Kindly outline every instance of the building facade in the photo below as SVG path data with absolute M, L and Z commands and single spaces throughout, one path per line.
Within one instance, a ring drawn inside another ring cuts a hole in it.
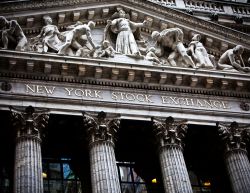
M 202 192 L 225 193 L 250 193 L 250 186 L 249 140 L 250 136 L 250 30 L 250 5 L 245 1 L 234 2 L 226 1 L 170 0 L 165 1 L 153 0 L 125 0 L 121 1 L 101 0 L 20 0 L 20 1 L 1 1 L 0 30 L 1 34 L 0 43 L 0 118 L 1 122 L 0 147 L 0 192 L 9 193 L 149 193 L 198 193 Z

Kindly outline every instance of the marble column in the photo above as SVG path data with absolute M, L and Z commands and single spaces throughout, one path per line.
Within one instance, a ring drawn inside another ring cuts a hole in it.
M 116 134 L 120 124 L 120 120 L 117 118 L 108 118 L 104 112 L 100 112 L 97 116 L 83 113 L 83 117 L 84 127 L 87 131 L 88 138 L 89 144 L 91 175 L 92 193 L 119 193 L 121 192 L 117 168 L 116 163 L 114 148 L 115 134 Z
M 188 173 L 184 159 L 182 146 L 183 148 L 182 140 L 185 136 L 187 129 L 186 121 L 182 121 L 178 122 L 173 119 L 172 117 L 168 117 L 165 121 L 153 118 L 152 119 L 154 132 L 158 144 L 159 150 L 159 156 L 162 175 L 164 187 L 166 193 L 175 193 L 179 192 L 184 193 L 193 193 Z
M 42 165 L 41 150 L 41 133 L 42 129 L 46 127 L 49 117 L 47 111 L 41 110 L 36 110 L 30 106 L 23 110 L 10 108 L 12 117 L 12 121 L 14 126 L 16 130 L 16 144 L 15 155 L 14 178 L 14 193 L 43 193 Z
M 246 143 L 249 139 L 250 134 L 249 132 L 249 128 L 243 127 L 239 127 L 238 123 L 234 122 L 229 125 L 221 124 L 222 123 L 217 123 L 219 133 L 223 140 L 225 145 L 225 161 L 227 169 L 231 183 L 233 192 L 236 193 L 249 193 L 250 191 L 250 164 L 247 153 L 246 148 Z

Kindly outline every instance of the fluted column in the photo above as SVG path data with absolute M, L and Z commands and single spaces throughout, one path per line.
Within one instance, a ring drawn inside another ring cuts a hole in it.
M 35 111 L 34 107 L 29 106 L 25 110 L 21 110 L 10 108 L 13 121 L 13 125 L 15 126 L 16 130 L 16 144 L 15 155 L 14 178 L 14 193 L 43 193 L 42 165 L 41 150 L 41 130 L 46 126 L 49 117 L 46 111 Z
M 115 135 L 120 124 L 120 120 L 116 118 L 107 118 L 105 112 L 101 112 L 96 116 L 92 116 L 83 112 L 83 118 L 84 126 L 87 130 L 89 143 L 90 153 L 90 161 L 92 192 L 95 193 L 119 193 L 121 192 L 116 163 L 114 148 L 114 141 Z
M 229 125 L 221 124 L 222 123 L 217 123 L 218 129 L 219 127 L 219 132 L 225 145 L 225 161 L 232 187 L 234 193 L 249 193 L 250 191 L 250 163 L 247 154 L 246 147 L 246 143 L 249 139 L 249 131 L 250 130 L 245 127 L 239 127 L 238 123 L 234 122 Z
M 193 193 L 192 189 L 183 155 L 182 148 L 182 139 L 184 138 L 187 128 L 186 121 L 178 122 L 174 121 L 173 117 L 168 117 L 165 121 L 159 120 L 152 118 L 154 132 L 158 143 L 159 151 L 159 155 L 162 174 L 164 187 L 166 193 Z

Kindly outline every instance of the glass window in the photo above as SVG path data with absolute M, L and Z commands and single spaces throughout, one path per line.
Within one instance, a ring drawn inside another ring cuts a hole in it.
M 120 166 L 119 168 L 120 174 L 120 178 L 122 182 L 132 182 L 132 178 L 131 171 L 130 167 Z
M 188 170 L 189 176 L 193 190 L 193 193 L 210 193 L 211 191 L 211 184 L 209 180 L 203 180 L 192 171 L 190 170 L 189 172 Z
M 117 164 L 118 168 L 120 184 L 121 184 L 121 189 L 122 193 L 147 193 L 147 191 L 146 186 L 144 181 L 136 172 L 134 168 L 135 164 L 130 162 L 121 162 Z
M 81 184 L 78 177 L 76 177 L 72 169 L 71 170 L 70 164 L 71 160 L 63 158 L 59 160 L 47 159 L 43 159 L 43 177 L 44 189 L 44 193 L 82 193 Z
M 53 179 L 60 179 L 61 177 L 61 168 L 60 163 L 49 163 L 49 168 L 50 178 Z
M 62 182 L 61 180 L 50 180 L 49 183 L 50 193 L 63 193 L 63 189 Z
M 63 178 L 66 179 L 75 179 L 75 176 L 68 163 L 63 163 Z

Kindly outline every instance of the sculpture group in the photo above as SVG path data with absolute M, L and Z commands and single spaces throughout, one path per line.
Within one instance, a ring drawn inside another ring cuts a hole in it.
M 48 16 L 43 16 L 44 24 L 39 35 L 28 40 L 17 21 L 13 20 L 8 21 L 5 17 L 0 16 L 0 41 L 2 49 L 14 49 L 18 51 L 32 51 L 42 53 L 55 53 L 61 55 L 69 56 L 102 58 L 112 58 L 118 55 L 125 55 L 136 59 L 152 61 L 153 65 L 163 65 L 177 67 L 186 67 L 211 69 L 246 72 L 250 72 L 250 68 L 245 66 L 242 56 L 244 50 L 243 46 L 238 45 L 222 54 L 217 63 L 214 56 L 209 54 L 201 42 L 201 34 L 195 34 L 186 48 L 184 45 L 184 35 L 182 30 L 178 28 L 170 28 L 162 30 L 161 32 L 153 31 L 150 37 L 145 41 L 141 35 L 140 27 L 147 27 L 148 23 L 146 20 L 141 23 L 137 23 L 130 20 L 128 15 L 123 9 L 119 9 L 116 13 L 112 15 L 111 20 L 107 20 L 107 24 L 104 30 L 104 36 L 101 45 L 96 45 L 92 38 L 92 31 L 95 26 L 95 22 L 89 21 L 87 25 L 79 21 L 72 25 L 68 26 L 64 32 L 60 32 L 57 26 L 52 24 L 52 18 Z

